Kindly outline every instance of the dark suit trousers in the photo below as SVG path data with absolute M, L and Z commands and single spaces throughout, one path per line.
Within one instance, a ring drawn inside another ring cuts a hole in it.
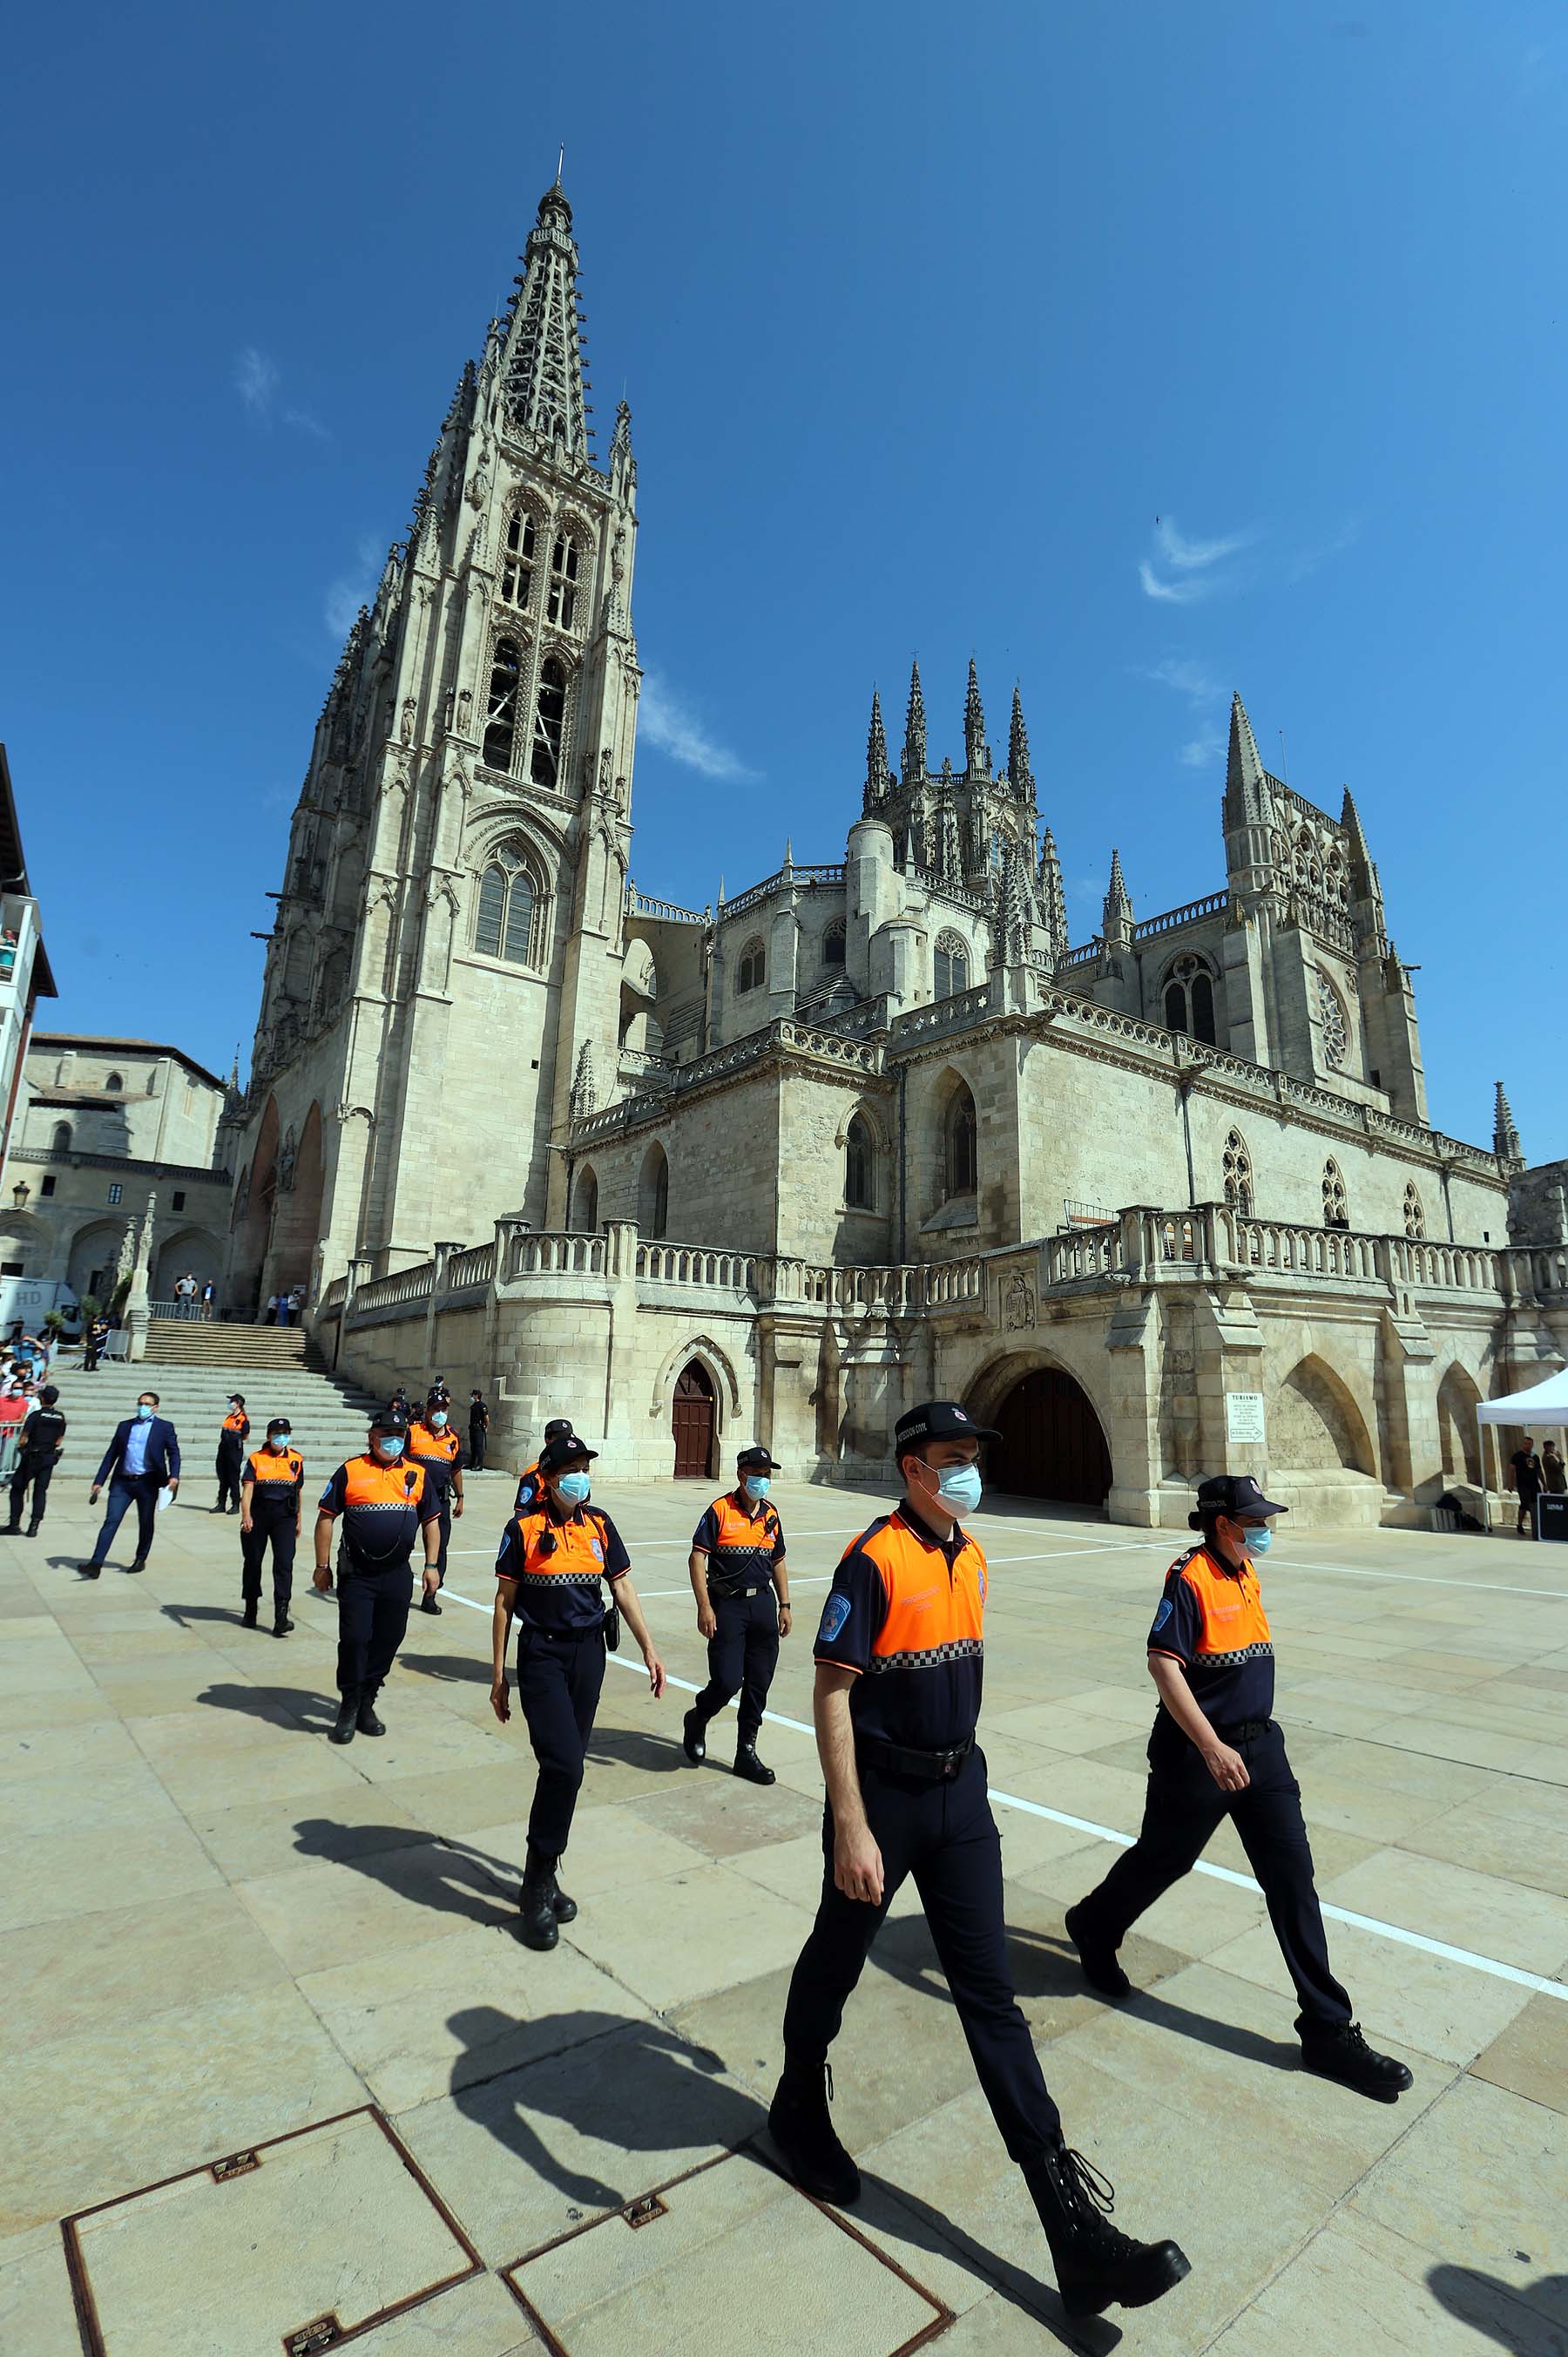
M 134 1504 L 138 1524 L 136 1557 L 139 1562 L 148 1555 L 154 1534 L 157 1495 L 162 1485 L 156 1475 L 147 1474 L 129 1478 L 116 1471 L 110 1479 L 107 1508 L 91 1561 L 99 1566 L 105 1561 L 123 1518 Z
M 12 1523 L 19 1524 L 28 1487 L 32 1489 L 30 1528 L 36 1531 L 44 1518 L 48 1491 L 58 1460 L 54 1454 L 40 1458 L 29 1458 L 24 1453 L 10 1480 L 10 1512 Z
M 339 1563 L 338 1580 L 339 1615 L 338 1634 L 338 1684 L 340 1693 L 376 1693 L 389 1673 L 406 1631 L 413 1588 L 412 1562 L 407 1559 L 372 1571 L 359 1571 L 345 1560 Z

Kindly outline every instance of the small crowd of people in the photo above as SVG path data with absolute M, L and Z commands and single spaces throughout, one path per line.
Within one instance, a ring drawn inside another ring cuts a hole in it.
M 216 1316 L 217 1288 L 213 1279 L 199 1282 L 193 1271 L 187 1270 L 176 1282 L 173 1289 L 177 1316 L 183 1319 L 197 1319 L 209 1322 Z
M 1509 1460 L 1509 1485 L 1517 1500 L 1516 1533 L 1522 1537 L 1538 1537 L 1536 1501 L 1541 1496 L 1568 1494 L 1568 1465 L 1554 1440 L 1549 1438 L 1538 1454 L 1531 1437 L 1527 1433 Z
M 298 1323 L 305 1300 L 304 1288 L 296 1285 L 289 1291 L 271 1294 L 267 1297 L 262 1320 L 263 1325 L 285 1327 Z

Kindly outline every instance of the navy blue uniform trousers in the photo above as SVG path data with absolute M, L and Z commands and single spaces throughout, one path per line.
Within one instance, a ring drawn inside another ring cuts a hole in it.
M 237 1438 L 231 1440 L 226 1435 L 219 1443 L 215 1462 L 218 1488 L 218 1510 L 239 1509 L 241 1505 L 241 1481 L 244 1468 L 243 1444 Z
M 1243 1757 L 1251 1781 L 1241 1792 L 1224 1792 L 1213 1781 L 1200 1753 L 1162 1709 L 1148 1745 L 1150 1773 L 1140 1837 L 1076 1910 L 1080 1930 L 1118 1945 L 1133 1921 L 1192 1867 L 1227 1814 L 1230 1816 L 1263 1895 L 1276 1939 L 1296 1990 L 1300 2009 L 1298 2024 L 1349 2021 L 1353 2008 L 1331 1969 L 1297 1782 L 1290 1768 L 1282 1729 L 1273 1719 L 1215 1731 Z
M 296 1512 L 292 1502 L 285 1511 L 252 1511 L 251 1531 L 242 1534 L 242 1598 L 247 1601 L 259 1600 L 262 1593 L 262 1575 L 269 1543 L 272 1550 L 272 1577 L 274 1608 L 279 1618 L 285 1613 L 292 1597 L 293 1571 L 296 1543 Z
M 344 1558 L 338 1570 L 338 1687 L 340 1693 L 368 1690 L 372 1696 L 387 1677 L 405 1633 L 413 1598 L 413 1576 L 411 1560 L 407 1558 L 370 1571 L 359 1570 Z
M 709 1681 L 692 1706 L 693 1716 L 705 1725 L 739 1692 L 738 1742 L 754 1745 L 761 1726 L 768 1692 L 778 1660 L 780 1642 L 775 1591 L 769 1587 L 734 1596 L 710 1596 L 718 1624 L 714 1636 L 708 1641 Z
M 95 1566 L 102 1566 L 124 1514 L 134 1504 L 137 1515 L 136 1559 L 141 1562 L 148 1555 L 154 1534 L 157 1498 L 161 1485 L 156 1474 L 128 1477 L 115 1472 L 110 1480 L 105 1514 L 91 1559 Z
M 825 1876 L 817 1918 L 792 1975 L 784 2020 L 784 2048 L 789 2058 L 815 2067 L 824 2062 L 871 1945 L 900 1886 L 912 1874 L 980 2083 L 1012 2159 L 1028 2169 L 1060 2146 L 1060 2121 L 1015 1993 L 1006 1950 L 999 1835 L 989 1806 L 983 1755 L 975 1748 L 950 1782 L 917 1781 L 862 1762 L 858 1772 L 868 1821 L 885 1864 L 882 1904 L 848 1900 L 833 1882 L 832 1808 L 824 1813 Z
M 581 1631 L 555 1631 L 526 1627 L 520 1630 L 517 1658 L 518 1695 L 538 1767 L 538 1776 L 528 1823 L 529 1851 L 556 1860 L 566 1847 L 605 1672 L 606 1645 L 601 1627 Z

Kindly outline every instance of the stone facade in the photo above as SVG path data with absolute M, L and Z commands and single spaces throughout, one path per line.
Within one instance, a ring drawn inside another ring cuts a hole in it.
M 1234 700 L 1219 814 L 1225 868 L 1211 893 L 1140 921 L 1118 853 L 1095 937 L 1075 946 L 1017 693 L 999 759 L 972 662 L 962 697 L 961 757 L 936 754 L 917 667 L 895 768 L 877 696 L 841 863 L 798 864 L 695 906 L 647 897 L 627 874 L 639 666 L 630 618 L 636 475 L 624 403 L 603 470 L 589 451 L 570 210 L 558 186 L 543 197 L 511 304 L 459 382 L 413 513 L 333 681 L 295 816 L 237 1146 L 231 1286 L 240 1297 L 306 1281 L 317 1332 L 362 1377 L 478 1381 L 495 1398 L 497 1448 L 521 1458 L 550 1413 L 572 1413 L 628 1473 L 714 1470 L 736 1437 L 761 1437 L 797 1475 L 881 1480 L 898 1408 L 935 1388 L 962 1396 L 1004 1426 L 997 1470 L 1015 1487 L 1099 1504 L 1129 1522 L 1179 1520 L 1200 1471 L 1245 1463 L 1317 1520 L 1409 1519 L 1480 1468 L 1466 1426 L 1477 1398 L 1530 1379 L 1563 1355 L 1564 1253 L 1537 1221 L 1516 1135 L 1473 1147 L 1430 1128 L 1411 972 L 1395 951 L 1363 819 L 1348 791 L 1335 816 L 1265 770 L 1241 699 Z

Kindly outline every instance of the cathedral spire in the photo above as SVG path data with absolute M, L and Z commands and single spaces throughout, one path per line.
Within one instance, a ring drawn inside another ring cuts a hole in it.
M 1017 800 L 1032 806 L 1036 800 L 1036 783 L 1030 766 L 1029 746 L 1021 701 L 1020 687 L 1015 683 L 1009 736 L 1008 775 L 1013 792 Z
M 541 199 L 536 225 L 529 235 L 509 320 L 505 400 L 517 425 L 539 436 L 557 456 L 575 462 L 588 458 L 585 393 L 576 287 L 578 253 L 572 236 L 572 210 L 557 180 Z
M 1118 849 L 1113 848 L 1110 878 L 1104 904 L 1103 931 L 1106 939 L 1130 937 L 1133 921 L 1133 905 L 1124 881 Z
M 1522 1162 L 1524 1158 L 1523 1147 L 1502 1083 L 1499 1080 L 1496 1084 L 1494 1127 L 1494 1150 L 1499 1159 Z
M 985 743 L 985 725 L 975 662 L 972 656 L 969 666 L 964 720 L 965 761 L 966 770 L 972 777 L 990 771 L 989 749 Z
M 867 768 L 864 808 L 867 812 L 886 798 L 889 790 L 889 770 L 885 729 L 878 692 L 874 689 L 867 748 Z
M 1235 826 L 1261 814 L 1264 774 L 1251 724 L 1239 692 L 1232 696 L 1224 806 L 1226 826 Z
M 1052 831 L 1047 825 L 1045 831 L 1038 863 L 1039 897 L 1046 923 L 1052 937 L 1052 953 L 1058 961 L 1069 950 L 1065 890 L 1061 867 Z
M 927 737 L 926 716 L 918 660 L 913 662 L 903 751 L 903 786 L 907 792 L 918 791 L 927 772 Z

